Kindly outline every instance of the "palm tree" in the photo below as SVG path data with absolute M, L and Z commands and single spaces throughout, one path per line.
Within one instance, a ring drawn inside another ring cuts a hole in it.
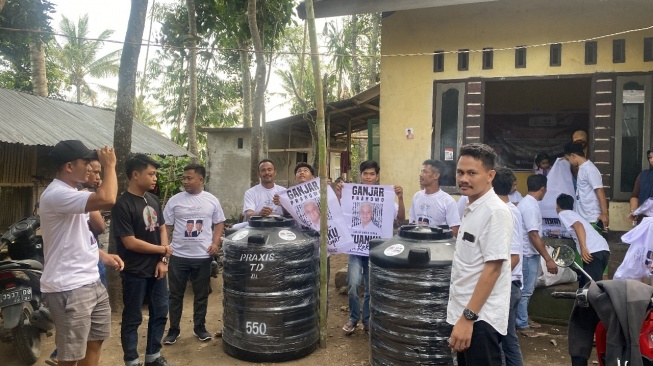
M 84 96 L 94 106 L 97 101 L 97 93 L 91 88 L 91 84 L 87 81 L 87 77 L 104 78 L 118 75 L 120 55 L 121 51 L 117 50 L 98 58 L 98 54 L 104 43 L 114 32 L 113 30 L 105 30 L 93 40 L 88 39 L 88 13 L 79 18 L 77 24 L 64 16 L 60 24 L 60 32 L 66 36 L 65 44 L 56 43 L 57 57 L 66 76 L 66 85 L 75 89 L 76 100 L 79 104 Z M 94 84 L 99 90 L 112 95 L 117 92 L 113 89 L 102 85 Z

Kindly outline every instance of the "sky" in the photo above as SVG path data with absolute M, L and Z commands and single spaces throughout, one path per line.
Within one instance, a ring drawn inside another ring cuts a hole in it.
M 124 42 L 130 12 L 131 0 L 51 0 L 55 7 L 56 13 L 52 15 L 53 20 L 52 24 L 54 29 L 58 29 L 63 15 L 75 22 L 86 13 L 89 17 L 89 37 L 95 37 L 107 28 L 115 31 L 109 39 Z M 273 95 L 266 106 L 266 117 L 269 121 L 289 116 L 289 107 L 283 107 L 277 106 L 283 101 Z M 122 49 L 122 45 L 115 43 L 106 43 L 100 54 L 103 55 L 117 49 Z M 99 83 L 117 89 L 118 81 L 117 77 L 96 81 Z M 143 70 L 146 49 L 142 48 L 140 54 L 140 61 L 139 70 Z M 275 80 L 274 73 L 268 89 L 268 94 L 280 91 L 274 90 Z M 147 40 L 149 29 L 149 9 L 143 38 Z M 157 3 L 171 3 L 175 0 L 156 0 Z M 149 0 L 149 7 L 152 7 L 153 0 Z M 150 48 L 150 56 L 154 52 Z M 156 22 L 153 26 L 156 32 Z M 319 23 L 317 29 L 321 29 Z

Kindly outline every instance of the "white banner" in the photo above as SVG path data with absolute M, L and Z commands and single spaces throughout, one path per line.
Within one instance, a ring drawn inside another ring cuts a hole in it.
M 540 210 L 543 218 L 542 229 L 542 233 L 543 237 L 563 238 L 571 238 L 571 236 L 561 223 L 558 215 L 556 211 L 556 199 L 562 192 L 575 198 L 575 195 L 570 164 L 567 160 L 558 158 L 547 175 L 547 191 L 540 204 Z
M 354 248 L 348 253 L 358 255 L 369 256 L 369 240 L 377 238 L 391 238 L 393 235 L 393 227 L 395 215 L 395 194 L 393 186 L 386 185 L 344 184 L 342 191 L 341 204 L 345 219 L 345 222 L 349 224 L 354 242 Z
M 278 192 L 280 202 L 286 211 L 291 214 L 299 226 L 305 229 L 311 229 L 319 232 L 320 228 L 320 178 L 315 178 L 311 180 L 294 186 L 282 192 Z M 328 251 L 329 254 L 341 253 L 348 253 L 353 247 L 353 241 L 350 233 L 349 228 L 344 219 L 340 205 L 333 189 L 327 185 L 327 223 L 328 229 L 327 233 Z

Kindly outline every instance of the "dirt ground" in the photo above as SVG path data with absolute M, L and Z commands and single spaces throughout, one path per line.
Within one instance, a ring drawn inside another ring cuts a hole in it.
M 339 294 L 334 287 L 334 276 L 336 271 L 346 265 L 347 260 L 346 255 L 336 255 L 331 258 L 331 278 L 329 284 L 330 309 L 328 323 L 328 338 L 326 348 L 317 350 L 305 358 L 281 364 L 288 365 L 309 365 L 314 366 L 329 365 L 356 366 L 369 365 L 369 341 L 360 327 L 352 336 L 344 336 L 341 328 L 348 318 L 347 296 Z M 221 338 L 202 343 L 192 335 L 192 290 L 189 288 L 186 294 L 181 329 L 181 337 L 175 345 L 164 346 L 162 353 L 171 365 L 176 366 L 192 365 L 197 366 L 212 366 L 251 365 L 252 363 L 234 359 L 223 352 Z M 525 365 L 570 366 L 569 357 L 567 353 L 567 327 L 544 325 L 538 338 L 521 338 L 520 341 Z M 119 366 L 123 364 L 122 358 L 123 354 L 120 342 L 120 314 L 113 314 L 112 327 L 112 337 L 104 343 L 100 366 Z M 207 320 L 207 329 L 213 333 L 222 327 L 222 278 L 211 279 L 214 291 L 210 296 Z M 2 342 L 0 346 L 0 366 L 19 366 L 23 365 L 17 358 L 10 343 Z M 42 346 L 42 353 L 36 365 L 45 365 L 45 361 L 54 347 L 54 337 L 43 337 Z M 144 308 L 144 321 L 139 332 L 141 341 L 139 347 L 143 360 L 148 309 Z

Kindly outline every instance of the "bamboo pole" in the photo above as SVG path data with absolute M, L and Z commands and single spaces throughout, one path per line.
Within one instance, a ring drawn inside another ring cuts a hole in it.
M 315 101 L 317 115 L 316 124 L 317 131 L 319 176 L 320 178 L 320 215 L 320 297 L 319 318 L 320 348 L 326 348 L 327 332 L 327 288 L 328 284 L 327 269 L 327 193 L 326 189 L 327 181 L 325 124 L 323 91 L 320 67 L 314 11 L 313 4 L 313 0 L 307 0 L 305 1 L 310 44 L 311 56 L 315 86 Z

